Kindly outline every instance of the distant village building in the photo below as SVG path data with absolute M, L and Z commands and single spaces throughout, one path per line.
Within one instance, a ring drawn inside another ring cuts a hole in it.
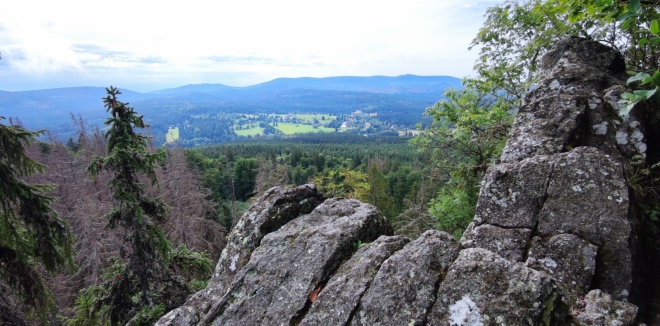
M 371 127 L 371 123 L 369 122 L 365 122 L 364 125 L 364 130 L 366 130 L 370 128 Z

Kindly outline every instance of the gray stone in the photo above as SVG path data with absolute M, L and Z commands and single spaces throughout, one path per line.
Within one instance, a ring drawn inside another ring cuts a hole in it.
M 490 224 L 505 228 L 520 228 L 533 229 L 537 222 L 537 214 L 543 204 L 548 183 L 553 167 L 552 163 L 547 156 L 537 156 L 514 163 L 503 163 L 489 167 L 483 179 L 474 219 L 475 225 Z
M 575 318 L 577 325 L 584 326 L 633 326 L 637 314 L 638 308 L 634 305 L 630 303 L 612 300 L 611 296 L 599 290 L 591 290 L 586 296 L 584 300 L 585 304 L 584 311 L 580 312 Z
M 645 139 L 644 120 L 645 118 L 643 112 L 642 105 L 636 105 L 627 116 L 623 117 L 615 116 L 611 118 L 615 126 L 614 136 L 607 140 L 616 146 L 620 153 L 626 158 L 630 158 L 636 155 L 646 156 L 647 148 L 647 140 Z M 606 104 L 610 106 L 612 111 L 618 112 L 625 106 L 620 103 L 622 93 L 631 92 L 631 90 L 618 84 L 605 91 L 603 98 Z
M 551 236 L 564 233 L 574 234 L 599 247 L 597 266 L 598 273 L 595 284 L 618 300 L 625 300 L 633 289 L 633 258 L 636 253 L 636 236 L 632 233 L 633 221 L 628 218 L 629 203 L 628 190 L 621 165 L 596 149 L 587 147 L 579 147 L 568 153 L 563 153 L 558 155 L 547 192 L 547 198 L 540 213 L 537 231 L 539 236 Z
M 423 324 L 434 301 L 438 284 L 444 277 L 447 269 L 458 254 L 459 244 L 449 233 L 433 230 L 425 232 L 416 240 L 407 245 L 384 262 L 368 290 L 363 296 L 350 325 L 396 325 Z
M 310 293 L 328 281 L 343 260 L 349 258 L 354 249 L 353 244 L 359 241 L 371 242 L 381 235 L 392 234 L 392 229 L 385 217 L 373 206 L 349 199 L 328 199 L 310 213 L 291 221 L 276 231 L 268 234 L 262 239 L 261 244 L 253 253 L 248 263 L 237 274 L 227 293 L 219 300 L 201 321 L 202 325 L 266 325 L 297 324 L 302 320 L 311 303 L 308 298 Z
M 514 263 L 482 248 L 463 249 L 456 260 L 451 266 L 437 293 L 437 298 L 428 320 L 427 325 L 562 325 L 567 311 L 561 301 L 561 295 L 553 280 L 546 273 L 527 268 L 520 263 Z
M 568 56 L 572 56 L 575 63 L 583 66 L 595 68 L 602 72 L 621 78 L 626 78 L 626 71 L 625 62 L 621 54 L 611 48 L 596 41 L 588 40 L 575 37 L 571 37 L 563 40 L 554 45 L 552 49 L 542 57 L 542 69 L 547 70 L 552 69 L 558 65 L 560 60 Z
M 532 229 L 506 229 L 487 224 L 475 227 L 469 226 L 466 230 L 460 244 L 464 248 L 482 248 L 487 249 L 509 260 L 516 262 L 522 262 L 527 248 L 527 243 L 530 238 L 532 233 Z
M 161 326 L 168 325 L 195 325 L 199 320 L 211 307 L 212 303 L 217 301 L 224 295 L 235 276 L 242 267 L 247 264 L 251 254 L 260 244 L 264 236 L 273 231 L 302 214 L 307 214 L 324 201 L 325 197 L 319 193 L 314 185 L 309 184 L 293 188 L 287 188 L 273 187 L 249 207 L 234 227 L 227 239 L 227 243 L 216 266 L 214 275 L 205 289 L 195 294 L 181 307 L 171 311 L 156 323 Z
M 613 86 L 625 85 L 625 66 L 621 54 L 608 47 L 593 41 L 576 38 L 570 38 L 559 43 L 543 59 L 543 77 L 532 91 L 525 97 L 516 117 L 509 138 L 501 156 L 502 161 L 513 162 L 537 155 L 547 155 L 559 153 L 580 146 L 594 146 L 611 155 L 615 155 L 617 151 L 615 144 L 611 142 L 612 136 L 616 135 L 613 119 L 617 119 L 618 115 L 611 105 L 606 105 L 606 100 L 598 95 L 603 91 Z
M 580 125 L 580 121 L 588 107 L 588 95 L 560 94 L 551 94 L 537 99 L 531 99 L 531 102 L 521 106 L 515 120 L 509 137 L 501 155 L 501 160 L 505 162 L 514 162 L 537 155 L 545 155 L 559 153 L 565 150 L 566 146 Z
M 583 297 L 589 290 L 596 267 L 596 258 L 598 247 L 594 246 L 574 235 L 570 234 L 561 234 L 556 236 L 551 237 L 548 241 L 544 241 L 539 237 L 534 238 L 528 253 L 528 257 L 525 266 L 541 271 L 544 271 L 557 280 L 557 284 L 562 289 L 564 294 L 572 297 L 567 300 L 572 301 L 579 297 Z
M 349 322 L 363 295 L 376 275 L 382 263 L 394 253 L 399 250 L 411 240 L 407 238 L 398 236 L 381 236 L 375 241 L 362 247 L 349 259 L 345 261 L 320 292 L 316 301 L 312 304 L 311 308 L 299 326 L 332 325 L 345 325 Z

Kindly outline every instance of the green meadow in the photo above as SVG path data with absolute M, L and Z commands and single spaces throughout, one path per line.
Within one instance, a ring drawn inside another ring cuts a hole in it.
M 288 135 L 292 134 L 301 133 L 314 133 L 322 131 L 325 132 L 334 132 L 335 130 L 334 128 L 330 128 L 322 127 L 315 128 L 310 125 L 301 124 L 285 123 L 277 123 L 277 125 L 273 127 L 279 130 Z
M 234 130 L 235 133 L 240 136 L 249 136 L 262 135 L 264 130 L 264 129 L 260 127 L 253 127 L 253 128 L 238 130 Z
M 336 116 L 332 116 L 325 114 L 295 114 L 296 118 L 304 121 L 310 123 L 312 123 L 315 119 L 320 123 L 325 125 L 325 124 L 329 123 L 337 118 Z M 325 117 L 325 120 L 323 120 L 323 117 Z
M 165 137 L 166 137 L 166 143 L 172 143 L 179 139 L 179 128 L 177 127 L 173 128 L 169 128 Z

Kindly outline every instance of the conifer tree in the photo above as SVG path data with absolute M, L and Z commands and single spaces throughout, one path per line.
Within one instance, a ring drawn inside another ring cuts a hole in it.
M 109 184 L 113 192 L 113 198 L 117 204 L 106 216 L 109 228 L 122 227 L 125 232 L 124 241 L 128 248 L 122 248 L 122 259 L 126 261 L 124 265 L 117 263 L 114 269 L 116 273 L 111 281 L 106 277 L 103 294 L 98 304 L 106 307 L 102 319 L 109 321 L 113 325 L 126 323 L 132 319 L 131 324 L 141 324 L 176 304 L 187 294 L 185 284 L 174 276 L 168 266 L 171 253 L 171 246 L 156 223 L 164 220 L 168 209 L 167 205 L 158 198 L 150 198 L 145 193 L 146 184 L 140 179 L 146 177 L 153 184 L 157 184 L 156 166 L 164 160 L 166 154 L 163 150 L 152 154 L 148 149 L 150 138 L 135 131 L 135 129 L 144 128 L 143 116 L 138 115 L 128 104 L 117 100 L 117 95 L 122 93 L 112 86 L 107 90 L 108 95 L 103 99 L 105 107 L 112 115 L 105 123 L 109 128 L 105 135 L 107 140 L 106 157 L 93 157 L 87 169 L 90 176 L 95 177 L 104 170 L 110 171 L 114 176 Z
M 53 272 L 60 267 L 67 266 L 73 269 L 73 247 L 74 239 L 67 223 L 59 218 L 57 213 L 50 207 L 55 198 L 46 195 L 53 189 L 52 185 L 29 184 L 23 179 L 44 172 L 45 166 L 27 156 L 26 149 L 43 131 L 29 131 L 13 125 L 0 124 L 0 282 L 7 284 L 22 298 L 25 305 L 43 317 L 53 306 L 50 294 L 36 269 L 36 264 L 40 263 L 47 271 Z M 0 290 L 0 324 L 18 322 L 4 320 L 12 307 L 2 307 L 8 300 Z

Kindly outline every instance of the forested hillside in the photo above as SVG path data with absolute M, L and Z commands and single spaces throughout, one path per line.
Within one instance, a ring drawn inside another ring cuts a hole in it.
M 307 114 L 348 115 L 359 110 L 372 115 L 371 119 L 396 130 L 413 130 L 416 123 L 424 121 L 422 114 L 425 108 L 436 102 L 447 88 L 461 86 L 459 78 L 444 76 L 419 76 L 407 75 L 396 77 L 375 76 L 371 77 L 287 78 L 246 87 L 231 87 L 218 84 L 187 85 L 178 88 L 142 93 L 122 89 L 124 99 L 139 108 L 151 130 L 157 144 L 165 144 L 167 131 L 172 127 L 181 130 L 180 141 L 184 146 L 205 145 L 234 140 L 242 136 L 236 132 L 236 121 L 238 115 L 267 114 Z M 18 118 L 26 127 L 34 129 L 46 128 L 59 139 L 64 140 L 72 136 L 68 121 L 71 115 L 82 117 L 89 126 L 100 126 L 105 118 L 98 99 L 105 95 L 102 87 L 78 87 L 33 91 L 0 93 L 0 115 Z M 362 128 L 353 128 L 351 132 L 362 132 Z

